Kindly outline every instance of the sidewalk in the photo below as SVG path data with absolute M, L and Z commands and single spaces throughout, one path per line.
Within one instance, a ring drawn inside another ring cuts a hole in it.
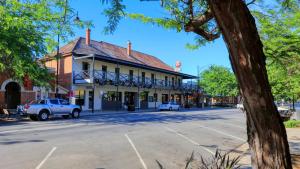
M 286 128 L 288 139 L 290 148 L 291 158 L 292 156 L 293 169 L 300 169 L 300 128 Z M 248 143 L 244 143 L 235 149 L 231 152 L 233 157 L 239 156 L 241 157 L 240 164 L 242 169 L 248 169 L 252 168 L 251 165 L 251 155 L 249 149 Z

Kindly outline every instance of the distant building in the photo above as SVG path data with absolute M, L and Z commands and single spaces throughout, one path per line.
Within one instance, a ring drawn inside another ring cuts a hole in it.
M 86 38 L 81 37 L 60 48 L 60 52 L 63 56 L 59 61 L 59 72 L 58 77 L 60 86 L 66 90 L 68 94 L 64 97 L 70 97 L 71 102 L 82 105 L 83 110 L 89 110 L 94 108 L 96 110 L 104 110 L 121 109 L 129 105 L 133 105 L 137 108 L 145 109 L 148 108 L 154 108 L 163 102 L 174 101 L 184 105 L 184 100 L 185 96 L 192 95 L 197 91 L 197 86 L 189 84 L 182 84 L 183 79 L 194 79 L 198 77 L 190 75 L 175 71 L 175 70 L 156 57 L 140 52 L 133 50 L 131 42 L 128 42 L 127 48 L 125 48 L 102 41 L 101 42 L 90 40 L 90 31 L 87 30 Z M 56 69 L 57 62 L 52 54 L 42 60 L 48 68 Z

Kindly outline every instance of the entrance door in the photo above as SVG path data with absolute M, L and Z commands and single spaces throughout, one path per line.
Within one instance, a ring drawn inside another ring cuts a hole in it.
M 20 91 L 21 89 L 18 83 L 14 82 L 11 82 L 7 84 L 5 88 L 5 102 L 7 106 L 8 109 L 16 109 L 17 107 L 21 102 L 21 95 Z
M 125 92 L 125 104 L 130 105 L 136 105 L 137 99 L 136 101 L 137 97 L 136 98 L 137 93 L 135 92 Z
M 162 103 L 168 103 L 169 102 L 168 95 L 169 94 L 162 94 Z
M 88 98 L 88 102 L 89 100 L 88 104 L 89 102 L 88 107 L 89 109 L 93 109 L 94 100 L 93 102 L 94 98 L 93 100 L 93 91 L 89 91 L 88 94 L 89 92 Z

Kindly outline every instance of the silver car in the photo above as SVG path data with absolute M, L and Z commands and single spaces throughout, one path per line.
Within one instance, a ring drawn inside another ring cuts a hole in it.
M 21 108 L 19 109 L 22 109 L 22 113 L 30 117 L 31 120 L 39 120 L 43 121 L 48 120 L 50 116 L 61 116 L 67 119 L 70 115 L 74 118 L 79 118 L 81 110 L 80 106 L 71 104 L 70 105 L 68 101 L 61 99 L 46 99 L 42 100 L 38 100 L 25 105 Z

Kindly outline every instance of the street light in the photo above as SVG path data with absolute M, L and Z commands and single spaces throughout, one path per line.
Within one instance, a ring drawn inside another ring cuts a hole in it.
M 59 81 L 58 83 L 59 75 L 59 52 L 60 36 L 60 29 L 57 36 L 57 51 L 56 58 L 57 56 L 56 60 L 57 58 L 56 76 L 56 80 L 55 97 L 58 98 L 58 89 Z M 72 21 L 76 23 L 76 22 L 80 22 L 80 19 L 78 15 L 78 10 L 77 13 L 69 18 L 70 20 L 74 17 L 76 18 Z M 64 25 L 66 21 L 66 14 L 61 18 L 59 18 L 63 20 L 62 21 L 61 25 Z

